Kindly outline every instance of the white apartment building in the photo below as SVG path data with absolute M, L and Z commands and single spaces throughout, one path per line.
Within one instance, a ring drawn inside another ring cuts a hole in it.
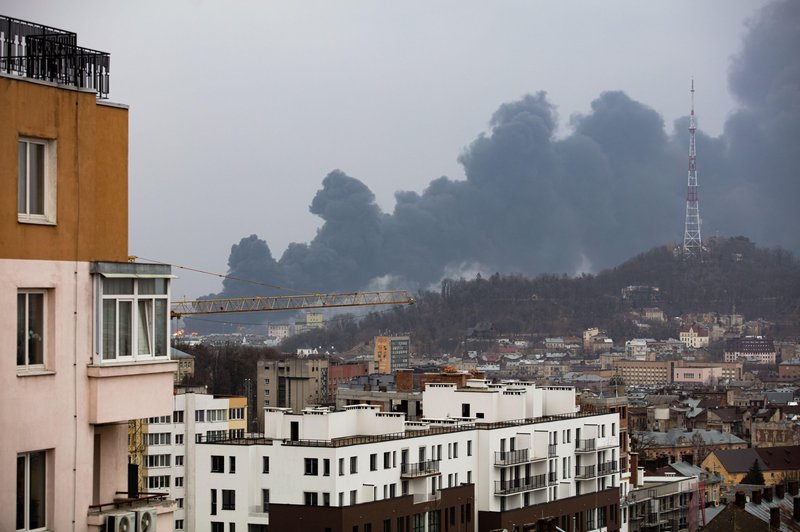
M 573 387 L 540 388 L 532 383 L 491 384 L 483 380 L 472 380 L 461 390 L 454 384 L 428 384 L 423 394 L 424 421 L 407 422 L 401 413 L 386 413 L 371 405 L 352 405 L 340 411 L 312 407 L 296 413 L 284 408 L 265 408 L 265 435 L 197 445 L 196 449 L 196 531 L 263 530 L 346 531 L 423 531 L 522 530 L 522 525 L 549 516 L 566 530 L 620 530 L 619 415 L 578 413 Z
M 142 443 L 134 452 L 134 460 L 142 466 L 140 472 L 142 489 L 149 492 L 154 491 L 167 493 L 175 502 L 174 527 L 176 531 L 197 529 L 194 519 L 195 492 L 198 488 L 194 475 L 195 467 L 196 445 L 201 441 L 227 440 L 244 437 L 247 423 L 247 401 L 245 397 L 235 396 L 217 396 L 178 387 L 173 398 L 173 414 L 142 420 L 141 435 L 135 434 L 133 438 Z M 235 468 L 235 463 L 230 463 L 228 469 Z

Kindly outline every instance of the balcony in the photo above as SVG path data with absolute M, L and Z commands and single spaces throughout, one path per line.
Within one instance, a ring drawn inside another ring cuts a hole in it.
M 495 495 L 507 495 L 544 488 L 547 487 L 547 481 L 545 473 L 521 478 L 506 480 L 495 481 Z
M 547 481 L 548 479 L 548 485 L 553 485 L 557 483 L 558 482 L 557 473 L 555 472 L 550 472 L 549 471 Z
M 401 478 L 415 478 L 436 475 L 440 474 L 439 473 L 440 460 L 431 460 L 417 463 L 401 463 Z
M 548 447 L 548 457 L 551 458 L 557 456 L 557 445 L 555 444 L 549 444 Z
M 0 54 L 0 71 L 24 77 L 95 91 L 98 98 L 108 98 L 110 70 L 110 54 L 77 46 L 77 35 L 71 32 L 0 15 L 0 26 L 4 31 L 4 42 L 0 42 L 0 47 L 6 53 Z
M 577 440 L 576 445 L 576 453 L 582 453 L 593 452 L 597 450 L 596 439 L 592 438 L 590 439 L 585 439 Z
M 596 471 L 596 465 L 588 465 L 586 466 L 576 466 L 575 471 L 575 477 L 578 479 L 582 479 L 584 480 L 594 478 L 597 476 Z
M 506 466 L 525 463 L 532 461 L 529 457 L 529 449 L 519 449 L 521 450 L 495 452 L 495 466 Z
M 600 476 L 605 475 L 613 474 L 619 472 L 618 464 L 617 461 L 608 461 L 598 465 L 598 472 Z
M 441 499 L 441 491 L 437 489 L 435 494 L 427 493 L 417 493 L 413 494 L 413 504 L 420 504 L 424 503 L 437 501 Z
M 173 409 L 173 390 L 174 374 L 177 369 L 177 362 L 167 360 L 155 362 L 141 362 L 117 364 L 90 365 L 87 369 L 89 380 L 89 423 L 96 424 L 115 423 L 135 419 L 169 415 Z

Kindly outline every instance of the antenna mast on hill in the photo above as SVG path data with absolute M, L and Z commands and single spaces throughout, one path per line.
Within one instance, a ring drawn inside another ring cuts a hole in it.
M 702 250 L 701 229 L 701 222 L 699 212 L 698 187 L 696 164 L 696 152 L 695 139 L 696 125 L 694 109 L 694 84 L 692 79 L 691 84 L 691 108 L 689 128 L 690 137 L 689 146 L 688 175 L 688 185 L 686 206 L 685 229 L 683 245 L 683 250 L 686 257 L 699 258 Z

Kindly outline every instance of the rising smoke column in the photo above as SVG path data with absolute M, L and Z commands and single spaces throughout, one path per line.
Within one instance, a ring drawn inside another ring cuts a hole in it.
M 251 235 L 233 248 L 229 262 L 231 275 L 272 281 L 277 278 L 289 286 L 320 291 L 352 290 L 367 287 L 375 278 L 390 278 L 411 289 L 426 286 L 468 265 L 490 272 L 575 272 L 588 265 L 594 270 L 610 267 L 650 247 L 681 239 L 683 223 L 688 120 L 677 120 L 673 134 L 668 134 L 658 112 L 618 91 L 608 91 L 592 102 L 590 113 L 570 118 L 571 134 L 561 140 L 553 137 L 559 117 L 543 91 L 500 106 L 491 118 L 488 133 L 479 135 L 458 158 L 465 170 L 466 180 L 434 179 L 422 193 L 397 191 L 394 212 L 383 214 L 366 184 L 337 170 L 326 176 L 309 209 L 325 221 L 311 243 L 292 243 L 277 263 L 264 242 Z M 740 53 L 732 61 L 729 86 L 742 105 L 726 123 L 723 135 L 715 139 L 698 131 L 697 142 L 704 234 L 745 234 L 763 245 L 780 245 L 800 251 L 800 211 L 795 204 L 800 196 L 800 157 L 797 152 L 800 121 L 800 3 L 782 2 L 765 7 L 751 23 Z

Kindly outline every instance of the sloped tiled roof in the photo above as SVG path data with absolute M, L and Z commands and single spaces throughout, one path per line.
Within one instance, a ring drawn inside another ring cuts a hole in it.
M 762 471 L 767 470 L 767 466 L 760 458 L 755 448 L 746 448 L 744 449 L 738 449 L 716 450 L 714 454 L 728 473 L 745 473 L 749 471 L 755 461 L 759 460 L 759 465 Z

